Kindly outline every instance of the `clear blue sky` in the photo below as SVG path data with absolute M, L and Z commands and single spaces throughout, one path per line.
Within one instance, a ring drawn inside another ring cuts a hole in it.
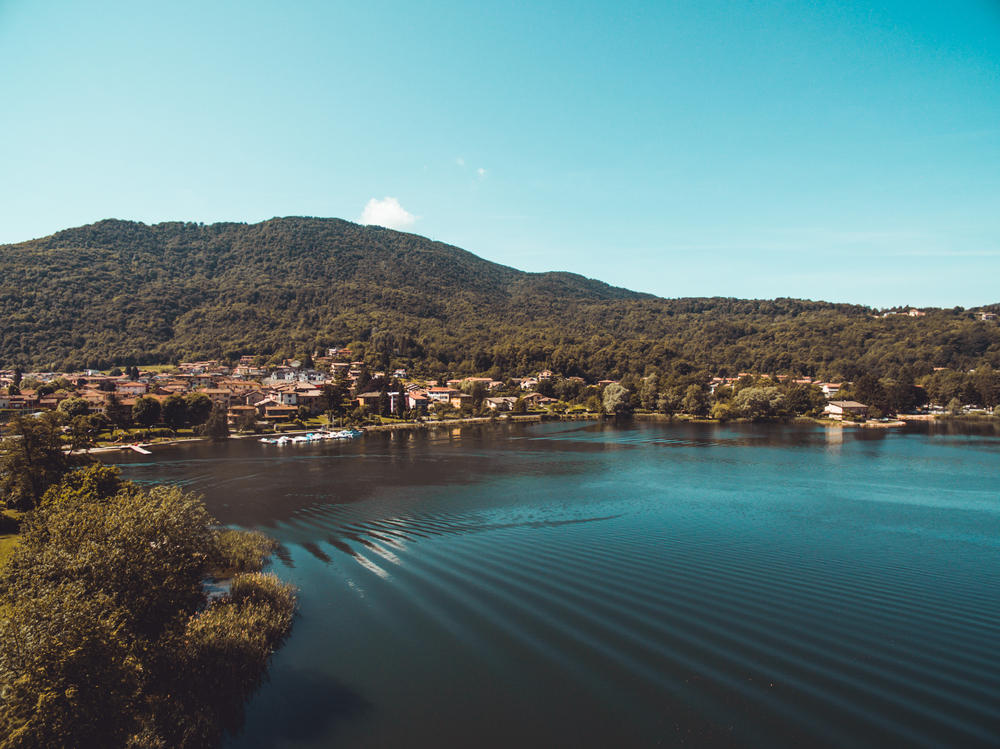
M 862 303 L 971 306 L 1000 300 L 1000 4 L 985 0 L 870 2 L 475 2 L 136 2 L 0 0 L 0 242 L 15 242 L 108 217 L 139 220 L 256 221 L 283 215 L 336 216 L 358 221 L 370 200 L 397 199 L 387 215 L 413 216 L 409 230 L 464 247 L 486 258 L 529 270 L 563 269 L 664 296 L 798 297 Z

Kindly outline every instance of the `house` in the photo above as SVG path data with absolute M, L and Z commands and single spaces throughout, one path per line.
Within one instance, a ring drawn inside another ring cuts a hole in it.
M 416 413 L 426 413 L 428 409 L 431 399 L 425 394 L 418 391 L 406 393 L 406 401 L 409 409 Z
M 377 391 L 370 391 L 356 395 L 356 399 L 359 405 L 371 409 L 378 409 L 381 393 Z
M 816 384 L 822 391 L 824 396 L 828 398 L 828 399 L 836 396 L 842 388 L 843 383 L 832 383 L 825 382 Z
M 297 406 L 299 402 L 298 399 L 298 393 L 294 388 L 278 390 L 273 396 L 283 405 L 290 406 Z
M 449 402 L 453 396 L 458 395 L 459 391 L 449 387 L 431 387 L 426 390 L 427 397 L 436 402 Z
M 257 414 L 257 410 L 254 406 L 237 404 L 230 407 L 228 412 L 227 421 L 231 427 L 239 423 L 241 419 L 249 417 L 256 419 Z
M 278 404 L 267 404 L 264 408 L 263 419 L 270 421 L 280 421 L 293 419 L 297 414 L 297 407 Z M 262 404 L 257 404 L 259 409 Z
M 981 312 L 980 315 L 980 321 L 997 321 L 997 314 L 989 312 Z
M 500 396 L 496 397 L 488 397 L 484 399 L 484 405 L 491 410 L 496 411 L 511 411 L 518 399 L 516 397 L 508 396 Z
M 538 386 L 538 380 L 533 377 L 529 377 L 521 380 L 520 385 L 521 390 L 530 390 Z
M 865 417 L 867 416 L 868 406 L 855 401 L 832 401 L 823 409 L 825 414 L 836 420 L 841 420 L 846 415 Z
M 537 407 L 556 402 L 555 398 L 548 397 L 537 392 L 533 392 L 523 396 L 524 402 L 530 407 Z
M 466 406 L 471 407 L 473 404 L 473 399 L 471 395 L 464 393 L 458 393 L 451 396 L 448 402 L 453 408 L 461 408 Z
M 309 408 L 311 413 L 316 414 L 321 410 L 323 396 L 324 394 L 322 390 L 312 385 L 304 384 L 296 386 L 295 390 L 298 404 L 303 405 Z
M 254 389 L 249 391 L 248 391 L 241 396 L 242 400 L 246 405 L 255 406 L 268 397 L 264 392 L 258 389 Z
M 148 387 L 146 383 L 138 382 L 120 382 L 116 384 L 116 392 L 123 397 L 135 397 L 144 395 L 147 391 Z
M 232 392 L 228 389 L 214 388 L 210 388 L 202 391 L 205 395 L 209 397 L 214 405 L 224 409 L 228 409 L 232 398 Z

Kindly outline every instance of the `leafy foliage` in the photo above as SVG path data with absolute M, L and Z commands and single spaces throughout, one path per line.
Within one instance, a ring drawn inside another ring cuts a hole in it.
M 15 416 L 11 423 L 8 437 L 0 441 L 0 496 L 9 508 L 24 510 L 34 507 L 49 487 L 58 482 L 69 467 L 69 458 L 63 451 L 60 414 L 50 412 L 37 417 Z
M 569 273 L 529 274 L 483 260 L 465 251 L 414 235 L 332 219 L 282 218 L 253 225 L 172 223 L 154 225 L 108 220 L 21 244 L 0 246 L 0 364 L 61 369 L 173 361 L 183 358 L 262 354 L 275 360 L 326 345 L 346 344 L 375 368 L 402 366 L 413 372 L 510 376 L 544 368 L 593 380 L 646 374 L 647 368 L 683 375 L 696 370 L 730 375 L 742 371 L 779 372 L 852 379 L 867 371 L 886 378 L 909 366 L 914 376 L 929 374 L 936 365 L 966 371 L 985 363 L 1000 369 L 1000 326 L 980 321 L 964 310 L 930 310 L 925 317 L 877 316 L 867 307 L 796 300 L 662 299 L 613 287 Z M 190 422 L 201 423 L 209 416 L 207 408 Z
M 239 531 L 217 531 L 202 502 L 174 487 L 141 488 L 121 481 L 115 469 L 95 464 L 67 475 L 63 482 L 49 489 L 40 504 L 24 521 L 22 542 L 0 574 L 0 590 L 8 613 L 0 623 L 0 747 L 102 746 L 213 747 L 241 724 L 244 702 L 261 681 L 269 656 L 290 629 L 295 605 L 292 589 L 272 576 L 257 573 L 270 546 L 256 533 L 241 539 Z M 213 567 L 250 570 L 234 578 L 230 594 L 209 603 L 203 582 Z

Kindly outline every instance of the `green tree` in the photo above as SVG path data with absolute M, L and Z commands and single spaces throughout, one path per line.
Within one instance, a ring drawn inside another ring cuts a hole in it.
M 885 387 L 873 373 L 867 372 L 857 379 L 853 386 L 854 397 L 859 401 L 882 412 L 889 410 L 889 403 Z
M 178 429 L 184 426 L 188 417 L 187 405 L 185 399 L 180 395 L 175 393 L 167 397 L 162 404 L 162 411 L 161 415 L 164 422 L 173 429 Z
M 161 406 L 159 401 L 152 397 L 140 397 L 136 401 L 132 408 L 132 418 L 135 423 L 147 429 L 159 421 L 161 414 Z
M 602 404 L 605 413 L 612 414 L 619 416 L 627 415 L 631 412 L 630 393 L 628 389 L 619 383 L 611 383 L 605 387 L 602 396 Z
M 742 417 L 757 420 L 773 419 L 781 415 L 785 408 L 785 399 L 780 389 L 772 386 L 768 387 L 752 386 L 740 389 L 733 398 L 733 407 Z
M 655 373 L 645 377 L 640 381 L 639 396 L 641 407 L 646 410 L 655 410 L 659 396 L 659 378 Z
M 0 747 L 99 746 L 208 747 L 238 729 L 243 703 L 260 682 L 270 654 L 287 634 L 294 610 L 294 591 L 271 576 L 257 574 L 270 548 L 257 533 L 244 537 L 238 531 L 218 531 L 199 499 L 166 485 L 147 490 L 120 481 L 116 469 L 94 465 L 67 475 L 63 483 L 51 488 L 24 525 L 22 542 L 0 574 L 6 607 L 0 628 Z M 229 594 L 209 603 L 203 580 L 217 568 L 235 573 Z
M 809 385 L 792 385 L 785 392 L 786 407 L 792 414 L 817 416 L 823 412 L 826 402 L 821 390 L 817 387 Z
M 82 398 L 76 397 L 71 397 L 62 400 L 58 405 L 58 409 L 61 413 L 65 414 L 67 418 L 72 418 L 85 415 L 89 413 L 89 405 L 87 401 Z
M 229 428 L 226 409 L 220 406 L 214 406 L 201 428 L 201 434 L 216 439 L 227 439 L 230 435 L 230 430 Z
M 197 426 L 205 423 L 213 409 L 213 405 L 211 399 L 203 393 L 191 393 L 185 397 L 189 424 L 193 426 Z
M 9 428 L 9 435 L 0 442 L 0 495 L 9 508 L 27 510 L 35 506 L 50 486 L 58 483 L 71 465 L 70 460 L 63 448 L 60 417 L 54 412 L 47 412 L 37 417 L 14 416 Z
M 682 403 L 682 407 L 683 411 L 691 415 L 699 417 L 703 417 L 707 415 L 709 411 L 709 401 L 708 394 L 703 386 L 696 384 L 691 384 L 686 389 Z
M 72 418 L 67 429 L 70 440 L 70 453 L 88 449 L 94 446 L 101 431 L 107 422 L 101 414 L 94 415 L 79 415 Z

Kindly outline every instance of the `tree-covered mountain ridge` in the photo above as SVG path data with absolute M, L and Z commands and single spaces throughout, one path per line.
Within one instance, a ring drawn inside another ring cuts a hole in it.
M 514 374 L 541 367 L 592 378 L 660 370 L 791 372 L 851 377 L 862 369 L 888 374 L 905 365 L 918 372 L 938 366 L 970 367 L 986 361 L 1000 368 L 1000 328 L 967 310 L 928 310 L 926 317 L 880 316 L 865 306 L 788 299 L 662 298 L 623 289 L 567 272 L 529 273 L 488 261 L 462 249 L 412 234 L 330 218 L 287 217 L 254 224 L 142 223 L 109 219 L 26 242 L 0 246 L 0 366 L 62 370 L 196 358 L 231 358 L 242 354 L 285 355 L 346 343 L 383 363 L 433 372 Z

